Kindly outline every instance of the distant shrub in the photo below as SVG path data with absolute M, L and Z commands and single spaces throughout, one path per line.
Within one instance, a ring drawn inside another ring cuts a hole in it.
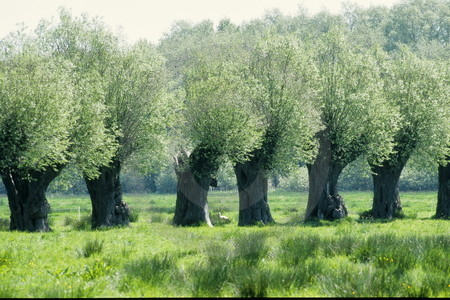
M 304 192 L 308 191 L 308 177 L 307 168 L 305 167 L 300 167 L 291 172 L 290 174 L 279 178 L 278 187 L 279 188 L 286 191 Z
M 164 169 L 155 180 L 156 184 L 157 192 L 160 193 L 176 193 L 177 183 L 177 179 L 173 167 L 169 167 L 165 169 Z
M 144 193 L 149 192 L 149 188 L 147 184 L 145 176 L 137 172 L 133 172 L 126 170 L 128 171 L 124 171 L 121 175 L 121 179 L 122 191 L 125 193 Z

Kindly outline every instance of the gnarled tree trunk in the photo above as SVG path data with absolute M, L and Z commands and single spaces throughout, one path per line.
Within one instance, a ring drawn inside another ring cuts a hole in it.
M 122 199 L 122 189 L 120 179 L 121 163 L 118 161 L 113 161 L 109 166 L 104 166 L 99 169 L 100 173 L 99 177 L 95 179 L 84 178 L 90 195 L 92 206 L 92 228 L 119 226 L 129 225 L 129 214 L 130 214 L 128 206 Z
M 438 199 L 435 218 L 450 218 L 450 162 L 445 165 L 440 165 L 438 172 L 439 172 L 438 179 L 439 177 Z
M 415 132 L 408 130 L 404 130 L 397 135 L 395 139 L 396 145 L 393 152 L 388 159 L 379 165 L 369 164 L 373 173 L 373 179 L 374 193 L 372 211 L 373 218 L 386 219 L 391 219 L 396 217 L 401 213 L 402 209 L 399 193 L 399 181 L 401 173 L 403 169 L 417 145 L 417 138 Z
M 8 200 L 11 213 L 10 222 L 10 230 L 14 230 L 34 232 L 46 232 L 51 231 L 48 221 L 48 214 L 51 210 L 45 194 L 48 187 L 52 180 L 60 174 L 62 167 L 58 169 L 47 169 L 39 172 L 35 171 L 30 173 L 31 178 L 25 178 L 14 172 L 7 172 L 1 176 L 7 192 Z
M 404 164 L 397 165 L 377 166 L 371 166 L 372 171 L 374 172 L 373 177 L 374 192 L 372 214 L 373 218 L 390 219 L 396 217 L 401 212 L 402 208 L 399 195 L 399 180 Z
M 234 169 L 236 176 L 239 195 L 239 219 L 238 226 L 254 225 L 258 223 L 266 224 L 274 222 L 270 210 L 268 203 L 268 179 L 263 168 L 262 160 L 256 156 L 254 156 L 246 162 L 235 164 Z
M 309 190 L 307 207 L 305 217 L 306 221 L 316 218 L 330 220 L 340 219 L 346 217 L 348 214 L 345 204 L 342 197 L 338 193 L 337 185 L 338 179 L 344 167 L 333 161 L 331 143 L 327 135 L 326 131 L 322 131 L 318 134 L 319 140 L 319 152 L 314 163 L 308 165 Z
M 217 186 L 217 181 L 212 176 L 217 171 L 218 167 L 215 161 L 217 157 L 213 151 L 202 148 L 196 148 L 192 154 L 182 153 L 175 157 L 175 170 L 177 177 L 177 195 L 175 212 L 173 222 L 176 225 L 184 226 L 199 225 L 205 223 L 212 228 L 212 224 L 210 219 L 207 198 L 210 186 Z

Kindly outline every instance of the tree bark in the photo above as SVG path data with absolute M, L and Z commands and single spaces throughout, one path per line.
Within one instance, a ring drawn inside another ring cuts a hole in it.
M 319 152 L 314 163 L 308 165 L 309 190 L 307 207 L 305 215 L 305 221 L 311 220 L 315 218 L 330 220 L 334 220 L 346 217 L 348 214 L 343 198 L 338 194 L 337 182 L 340 174 L 345 166 L 333 161 L 333 155 L 331 142 L 327 135 L 327 131 L 325 130 L 318 133 L 319 143 Z
M 373 179 L 374 193 L 372 211 L 373 218 L 386 219 L 391 219 L 399 216 L 402 210 L 402 208 L 399 193 L 399 180 L 403 169 L 417 145 L 418 138 L 416 133 L 410 129 L 403 129 L 395 138 L 396 145 L 393 150 L 389 158 L 379 165 L 369 164 L 373 173 Z
M 450 218 L 450 162 L 445 165 L 439 165 L 438 176 L 439 183 L 438 194 L 438 199 L 435 218 Z
M 371 168 L 374 173 L 372 176 L 373 178 L 374 192 L 372 212 L 372 216 L 375 218 L 387 219 L 391 219 L 397 216 L 401 212 L 402 208 L 399 195 L 399 179 L 405 163 L 395 165 L 377 166 L 371 166 Z
M 202 148 L 196 148 L 192 154 L 182 153 L 175 157 L 175 170 L 177 177 L 177 195 L 175 212 L 173 222 L 175 225 L 186 226 L 194 226 L 206 223 L 209 227 L 213 226 L 210 219 L 207 198 L 210 186 L 217 186 L 217 181 L 212 177 L 218 168 L 216 161 L 217 156 L 213 151 Z
M 45 194 L 50 182 L 59 175 L 63 167 L 56 169 L 47 169 L 43 171 L 34 171 L 30 173 L 31 178 L 25 178 L 14 172 L 7 172 L 1 176 L 7 192 L 8 200 L 11 213 L 10 220 L 10 230 L 26 231 L 33 232 L 46 232 L 51 231 L 48 220 L 48 215 L 50 211 L 50 207 Z
M 239 197 L 239 219 L 238 226 L 243 226 L 259 224 L 266 224 L 274 222 L 270 210 L 268 203 L 268 179 L 264 171 L 262 160 L 258 156 L 254 156 L 246 162 L 235 164 L 234 169 L 236 175 Z
M 121 162 L 117 161 L 113 161 L 109 166 L 104 166 L 99 169 L 100 173 L 99 177 L 95 179 L 84 178 L 90 195 L 92 206 L 92 228 L 120 226 L 124 226 L 129 225 L 129 218 L 130 212 L 127 203 L 124 202 L 122 198 L 122 189 L 120 181 Z

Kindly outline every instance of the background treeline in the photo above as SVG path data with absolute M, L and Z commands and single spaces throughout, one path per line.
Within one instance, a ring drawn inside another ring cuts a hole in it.
M 121 176 L 122 188 L 125 193 L 175 193 L 177 181 L 173 168 L 170 166 L 163 169 L 158 173 L 143 175 L 132 170 L 125 170 Z M 400 189 L 403 191 L 428 191 L 437 190 L 438 184 L 436 170 L 423 169 L 412 166 L 407 166 L 403 172 L 400 181 Z M 365 191 L 369 191 L 373 189 L 373 185 L 370 171 L 366 165 L 365 161 L 359 160 L 346 167 L 343 172 L 339 180 L 339 186 L 341 190 L 348 191 L 356 190 Z M 84 180 L 72 170 L 66 170 L 50 185 L 48 191 L 52 193 L 64 194 L 68 195 L 75 194 L 88 194 Z M 300 167 L 287 176 L 274 176 L 269 182 L 272 189 L 280 189 L 288 191 L 305 192 L 308 190 L 308 179 L 306 167 Z M 218 183 L 218 187 L 211 187 L 212 190 L 228 191 L 237 189 L 235 176 L 231 167 L 221 169 L 217 177 Z M 0 183 L 0 193 L 6 194 L 3 184 Z

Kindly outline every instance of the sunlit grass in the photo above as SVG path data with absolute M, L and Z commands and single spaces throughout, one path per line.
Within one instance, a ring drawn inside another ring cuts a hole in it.
M 172 226 L 175 195 L 125 195 L 125 199 L 138 216 L 129 227 L 98 230 L 91 230 L 89 226 L 90 202 L 88 196 L 67 197 L 50 197 L 53 233 L 31 233 L 9 232 L 5 223 L 0 231 L 0 297 L 42 297 L 47 298 L 78 297 L 257 297 L 261 296 L 312 297 L 450 297 L 450 221 L 432 219 L 436 201 L 436 192 L 402 193 L 405 218 L 391 221 L 360 220 L 359 214 L 371 207 L 371 192 L 342 193 L 350 213 L 348 218 L 334 222 L 327 221 L 303 223 L 302 216 L 306 207 L 307 194 L 276 191 L 269 194 L 269 201 L 276 224 L 264 227 L 238 227 L 238 195 L 233 192 L 212 192 L 209 201 L 211 216 L 221 212 L 233 221 L 210 228 L 206 226 L 192 228 Z M 4 197 L 0 212 L 0 220 L 10 220 L 7 202 Z

